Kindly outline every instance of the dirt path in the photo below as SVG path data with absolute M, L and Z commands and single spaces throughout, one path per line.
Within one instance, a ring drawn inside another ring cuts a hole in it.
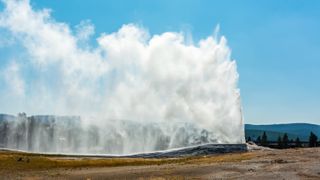
M 166 163 L 159 165 L 125 166 L 117 167 L 79 167 L 53 168 L 38 170 L 29 169 L 29 170 L 22 169 L 18 170 L 0 169 L 0 179 L 15 179 L 19 178 L 24 179 L 226 179 L 288 179 L 292 180 L 297 179 L 320 179 L 320 148 L 313 148 L 311 149 L 300 149 L 278 150 L 261 150 L 247 153 L 197 158 L 199 159 L 187 159 L 173 163 Z

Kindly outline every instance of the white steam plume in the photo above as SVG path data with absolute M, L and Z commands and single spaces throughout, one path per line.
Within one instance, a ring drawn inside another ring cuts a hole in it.
M 221 143 L 241 143 L 243 139 L 243 130 L 239 91 L 237 87 L 238 75 L 235 62 L 230 58 L 230 50 L 227 45 L 224 37 L 219 38 L 214 35 L 202 40 L 195 44 L 186 43 L 186 39 L 183 33 L 167 32 L 157 35 L 150 35 L 145 29 L 133 24 L 123 25 L 117 32 L 99 35 L 96 47 L 90 46 L 89 40 L 94 32 L 94 26 L 88 21 L 84 21 L 74 29 L 70 28 L 67 24 L 55 21 L 51 16 L 49 9 L 33 10 L 28 0 L 4 0 L 5 8 L 0 15 L 0 29 L 7 31 L 15 42 L 11 47 L 21 46 L 22 50 L 15 56 L 16 60 L 2 70 L 5 74 L 1 80 L 8 84 L 14 84 L 15 91 L 25 96 L 7 95 L 6 100 L 15 99 L 16 103 L 24 104 L 24 111 L 33 114 L 47 113 L 51 114 L 80 115 L 85 119 L 85 124 L 107 124 L 111 121 L 128 120 L 138 123 L 156 123 L 163 128 L 175 123 L 187 123 L 212 133 L 216 142 Z M 0 104 L 1 110 L 14 111 L 15 105 L 8 105 Z M 24 72 L 25 76 L 17 76 L 17 66 Z

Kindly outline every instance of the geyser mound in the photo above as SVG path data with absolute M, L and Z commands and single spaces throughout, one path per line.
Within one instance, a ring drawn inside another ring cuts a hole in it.
M 95 27 L 86 20 L 74 29 L 67 24 L 55 21 L 48 10 L 34 10 L 27 1 L 8 1 L 4 0 L 5 9 L 0 15 L 0 33 L 5 32 L 7 38 L 14 42 L 4 45 L 10 50 L 4 67 L 1 67 L 0 83 L 5 84 L 5 88 L 0 91 L 3 100 L 0 107 L 5 112 L 28 112 L 28 114 L 51 114 L 80 115 L 78 118 L 67 116 L 35 116 L 27 117 L 21 114 L 13 121 L 4 120 L 7 134 L 4 140 L 5 146 L 32 151 L 68 153 L 114 153 L 118 154 L 149 151 L 207 143 L 242 143 L 244 138 L 239 91 L 237 87 L 238 75 L 235 62 L 231 58 L 225 37 L 218 38 L 216 34 L 196 43 L 186 39 L 183 33 L 169 32 L 152 36 L 144 29 L 132 24 L 124 25 L 116 32 L 99 36 L 94 46 L 91 39 Z

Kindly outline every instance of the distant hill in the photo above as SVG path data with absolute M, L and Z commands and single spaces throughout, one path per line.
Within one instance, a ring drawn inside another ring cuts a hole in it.
M 246 124 L 245 126 L 245 130 L 246 138 L 250 137 L 254 139 L 261 135 L 265 131 L 267 135 L 269 140 L 271 140 L 276 141 L 279 136 L 283 136 L 284 133 L 288 133 L 289 139 L 294 139 L 298 137 L 303 141 L 307 141 L 309 140 L 309 136 L 311 131 L 317 135 L 319 138 L 320 136 L 320 125 L 304 123 L 291 123 L 289 124 L 280 124 L 262 125 L 258 125 Z
M 12 115 L 6 114 L 0 114 L 0 122 L 5 120 L 10 121 L 14 120 L 16 117 Z

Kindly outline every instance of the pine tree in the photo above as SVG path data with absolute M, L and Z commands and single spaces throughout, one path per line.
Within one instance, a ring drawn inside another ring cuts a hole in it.
M 316 147 L 317 145 L 317 141 L 318 137 L 312 132 L 310 133 L 309 142 L 309 147 Z
M 287 133 L 286 132 L 283 136 L 282 142 L 283 148 L 288 148 L 288 143 L 289 141 Z
M 266 132 L 264 132 L 262 136 L 261 143 L 262 146 L 267 146 L 268 144 Z
M 261 137 L 259 135 L 256 140 L 256 142 L 259 146 L 261 143 Z
M 282 139 L 281 136 L 279 136 L 277 141 L 278 145 L 279 146 L 277 147 L 281 149 L 283 145 L 282 143 Z
M 247 140 L 248 142 L 252 141 L 250 135 Z

